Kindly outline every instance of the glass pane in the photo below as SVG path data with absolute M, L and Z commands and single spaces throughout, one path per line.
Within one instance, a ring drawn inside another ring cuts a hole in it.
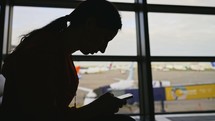
M 53 20 L 59 17 L 69 14 L 72 10 L 73 9 L 64 9 L 50 8 L 30 7 L 14 7 L 14 11 L 12 31 L 12 43 L 11 43 L 13 47 L 17 46 L 20 41 L 20 36 L 29 32 L 33 30 L 41 27 L 47 24 Z M 123 24 L 122 28 L 114 39 L 113 41 L 110 41 L 105 53 L 103 54 L 100 52 L 94 55 L 135 55 L 137 54 L 136 49 L 136 39 L 135 18 L 135 13 L 133 12 L 120 12 L 121 14 L 122 20 L 122 24 Z M 73 54 L 75 55 L 82 55 L 82 53 L 78 51 Z M 31 16 L 34 15 L 36 16 Z
M 78 106 L 82 106 L 87 104 L 91 102 L 100 96 L 108 91 L 112 92 L 115 96 L 118 96 L 127 93 L 131 93 L 135 96 L 131 99 L 127 99 L 127 105 L 125 105 L 120 109 L 119 113 L 139 113 L 139 98 L 137 75 L 137 67 L 136 69 L 137 64 L 134 62 L 82 62 L 76 61 L 74 63 L 76 67 L 79 77 L 79 86 L 77 94 L 77 98 Z M 70 106 L 73 106 L 74 102 L 71 102 Z
M 117 36 L 115 37 L 113 41 L 110 42 L 106 50 L 105 55 L 137 55 L 137 44 L 136 39 L 137 41 L 136 33 L 135 12 L 119 12 L 121 13 L 122 21 L 122 28 L 119 32 Z
M 200 111 L 208 111 L 215 110 L 215 63 L 207 62 L 153 62 L 152 65 L 153 87 L 154 87 L 155 111 L 157 113 L 179 112 Z
M 122 20 L 122 28 L 115 37 L 112 41 L 110 41 L 106 49 L 105 53 L 101 53 L 99 52 L 93 55 L 137 55 L 136 31 L 135 18 L 135 13 L 133 12 L 120 12 Z M 81 52 L 77 51 L 74 55 L 81 55 Z
M 215 6 L 215 1 L 213 0 L 147 0 L 148 3 L 153 4 L 165 4 L 178 5 L 182 5 L 197 6 Z
M 215 43 L 214 38 L 215 40 L 215 35 L 213 31 L 215 31 L 215 16 L 209 15 L 201 15 L 181 14 L 177 14 L 157 13 L 149 13 L 149 31 L 150 41 L 151 51 L 151 55 L 156 56 L 214 56 L 215 49 L 214 47 Z
M 72 9 L 65 9 L 53 8 L 35 7 L 23 7 L 15 6 L 14 8 L 12 26 L 12 38 L 11 43 L 12 47 L 17 46 L 19 43 L 22 35 L 27 34 L 27 33 L 33 31 L 31 30 L 37 29 L 44 26 L 53 20 L 57 18 L 71 13 L 72 11 Z

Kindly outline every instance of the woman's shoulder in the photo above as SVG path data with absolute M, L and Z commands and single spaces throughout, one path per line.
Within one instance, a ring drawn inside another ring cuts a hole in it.
M 56 61 L 54 62 L 59 61 L 63 58 L 62 54 L 59 53 L 61 52 L 52 52 L 47 50 L 41 49 L 43 48 L 40 48 L 32 50 L 27 50 L 22 52 L 12 53 L 7 56 L 4 60 L 5 63 L 12 63 L 10 62 L 20 64 L 24 63 L 23 64 L 33 63 L 37 64 L 35 63 L 42 63 Z

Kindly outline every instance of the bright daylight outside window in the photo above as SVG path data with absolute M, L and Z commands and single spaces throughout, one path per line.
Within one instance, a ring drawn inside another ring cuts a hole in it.
M 153 84 L 155 104 L 155 112 L 160 113 L 174 112 L 205 111 L 215 110 L 215 79 L 215 63 L 213 62 L 153 62 L 152 66 Z M 151 56 L 156 56 L 213 56 L 215 50 L 213 46 L 215 42 L 213 41 L 215 37 L 212 31 L 214 31 L 214 23 L 215 17 L 211 15 L 197 15 L 187 14 L 153 13 L 149 13 L 149 30 L 151 49 Z
M 149 13 L 149 31 L 151 50 L 151 55 L 154 56 L 213 56 L 215 51 L 214 44 L 215 46 L 215 42 L 214 40 L 215 36 L 213 32 L 215 30 L 214 26 L 215 16 L 211 15 L 200 15 L 186 14 L 154 13 Z
M 25 7 L 15 6 L 14 8 L 12 25 L 11 50 L 8 51 L 10 51 L 14 49 L 19 43 L 22 36 L 23 35 L 28 33 L 35 29 L 42 27 L 50 22 L 55 19 L 62 16 L 69 14 L 73 10 L 71 9 L 66 9 L 52 8 L 34 7 Z M 36 15 L 37 16 L 32 16 L 32 15 Z

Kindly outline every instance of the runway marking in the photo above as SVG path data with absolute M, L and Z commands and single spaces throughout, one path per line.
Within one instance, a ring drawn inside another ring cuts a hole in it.
M 156 121 L 170 121 L 172 120 L 165 118 L 167 117 L 161 116 L 155 116 Z

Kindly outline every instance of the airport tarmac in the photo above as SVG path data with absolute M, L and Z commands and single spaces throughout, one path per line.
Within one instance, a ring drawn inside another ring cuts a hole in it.
M 166 80 L 171 82 L 171 85 L 187 85 L 200 84 L 211 83 L 215 83 L 215 71 L 213 70 L 214 71 L 210 70 L 212 71 L 152 71 L 153 80 Z
M 193 84 L 215 83 L 215 71 L 164 71 L 154 70 L 156 71 L 152 71 L 153 79 L 154 80 L 167 80 L 171 82 L 171 85 L 195 85 Z M 121 70 L 109 70 L 111 71 L 97 73 L 89 74 L 82 74 L 80 79 L 79 82 L 79 86 L 84 87 L 91 89 L 93 89 L 116 82 L 115 78 L 126 79 L 127 77 L 127 72 L 123 73 L 122 72 Z M 204 99 L 202 100 L 178 101 L 168 101 L 164 102 L 165 106 L 165 110 L 166 112 L 189 111 L 200 111 L 215 110 L 215 99 Z M 122 113 L 138 113 L 138 105 L 133 105 L 135 106 L 126 106 L 122 109 L 121 110 Z M 77 101 L 79 106 L 83 106 L 84 97 L 87 93 L 87 92 L 80 90 L 78 90 L 77 95 Z M 155 102 L 155 112 L 161 112 L 161 106 L 160 102 Z M 137 73 L 135 70 L 134 75 L 134 80 L 138 80 Z M 138 81 L 136 81 L 136 85 L 138 86 Z
M 171 83 L 171 85 L 185 85 L 200 84 L 211 83 L 215 83 L 215 71 L 152 71 L 152 76 L 153 80 L 163 80 L 170 81 Z M 117 81 L 115 78 L 126 79 L 127 77 L 127 73 L 121 73 L 121 71 L 119 70 L 110 70 L 110 71 L 98 73 L 90 74 L 82 74 L 81 76 L 79 85 L 85 87 L 91 88 L 91 89 L 106 85 L 110 84 Z M 137 79 L 138 81 L 137 72 L 137 71 L 134 71 L 134 81 L 135 79 L 138 84 Z

